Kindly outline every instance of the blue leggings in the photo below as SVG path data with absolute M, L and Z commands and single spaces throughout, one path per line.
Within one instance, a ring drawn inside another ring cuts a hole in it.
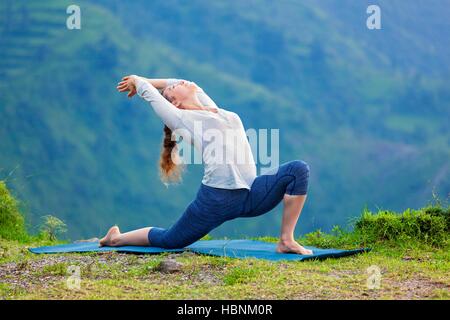
M 285 194 L 294 195 L 303 195 L 307 193 L 309 174 L 309 165 L 300 159 L 281 164 L 275 174 L 271 172 L 257 177 L 252 184 L 250 190 L 244 188 L 240 189 L 225 189 L 212 187 L 202 184 L 197 193 L 196 199 L 191 202 L 177 222 L 168 229 L 156 227 L 151 228 L 148 235 L 150 246 L 165 248 L 183 248 L 195 242 L 226 221 L 241 217 L 245 218 L 259 216 L 271 210 L 281 202 Z

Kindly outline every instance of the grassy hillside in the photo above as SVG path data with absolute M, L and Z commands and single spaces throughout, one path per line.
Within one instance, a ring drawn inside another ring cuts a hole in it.
M 363 246 L 372 248 L 371 252 L 339 259 L 314 260 L 301 262 L 289 261 L 273 262 L 255 259 L 237 259 L 202 255 L 186 252 L 176 254 L 142 255 L 110 253 L 35 255 L 28 251 L 29 247 L 56 244 L 43 234 L 38 237 L 30 236 L 26 239 L 14 240 L 4 236 L 4 230 L 14 230 L 0 219 L 0 299 L 449 299 L 450 289 L 450 208 L 436 204 L 419 210 L 408 210 L 402 213 L 388 211 L 370 212 L 365 210 L 355 223 L 355 229 L 351 231 L 336 226 L 329 235 L 318 230 L 296 239 L 305 245 L 329 248 L 355 248 Z M 0 184 L 0 204 L 13 200 L 4 184 Z M 0 206 L 2 216 L 18 216 L 15 207 Z M 170 272 L 162 267 L 168 260 L 175 264 Z M 75 282 L 73 270 L 79 270 L 80 283 Z M 276 238 L 260 237 L 253 239 L 275 242 Z M 370 281 L 375 275 L 378 280 Z M 16 230 L 22 230 L 20 226 L 16 226 Z
M 344 224 L 364 207 L 402 211 L 425 206 L 434 193 L 446 197 L 450 189 L 448 160 L 450 140 L 448 122 L 450 97 L 446 88 L 449 62 L 443 46 L 447 38 L 445 1 L 430 5 L 429 19 L 421 18 L 410 28 L 408 17 L 419 13 L 405 4 L 382 2 L 386 13 L 386 28 L 380 34 L 370 33 L 365 27 L 365 8 L 350 1 L 268 2 L 190 1 L 186 3 L 171 1 L 135 1 L 131 4 L 118 1 L 81 2 L 83 29 L 70 31 L 65 28 L 67 1 L 5 1 L 0 4 L 0 177 L 6 179 L 21 198 L 30 231 L 35 232 L 41 217 L 50 214 L 62 219 L 68 226 L 68 238 L 101 236 L 111 224 L 119 224 L 124 230 L 149 225 L 169 227 L 194 197 L 202 175 L 202 166 L 190 166 L 182 185 L 166 188 L 158 180 L 157 166 L 163 126 L 148 106 L 137 100 L 130 101 L 114 91 L 116 83 L 125 74 L 135 73 L 153 77 L 179 77 L 196 80 L 221 107 L 240 113 L 246 128 L 280 128 L 280 162 L 301 158 L 311 165 L 311 177 L 309 195 L 297 232 L 304 233 L 320 228 L 328 232 L 336 224 Z M 281 207 L 273 212 L 251 220 L 229 221 L 213 232 L 214 236 L 241 236 L 278 235 Z M 423 59 L 433 59 L 433 63 L 422 64 Z

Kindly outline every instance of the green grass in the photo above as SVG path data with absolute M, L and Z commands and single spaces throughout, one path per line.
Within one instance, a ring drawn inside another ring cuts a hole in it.
M 296 239 L 302 244 L 320 247 L 348 248 L 369 247 L 373 249 L 369 252 L 339 259 L 314 260 L 299 262 L 285 260 L 276 262 L 256 259 L 236 259 L 195 254 L 191 252 L 144 255 L 123 254 L 115 252 L 36 255 L 29 252 L 27 248 L 60 243 L 43 236 L 28 236 L 17 239 L 0 237 L 0 299 L 449 299 L 450 281 L 450 251 L 448 225 L 449 208 L 434 205 L 417 210 L 407 210 L 402 213 L 381 210 L 375 213 L 364 210 L 361 216 L 355 221 L 353 230 L 346 230 L 337 226 L 328 234 L 318 230 Z M 159 264 L 169 256 L 182 264 L 181 270 L 173 273 L 161 273 L 158 268 Z M 368 283 L 371 269 L 379 270 L 380 288 L 369 288 Z M 23 224 L 4 224 L 0 226 L 7 229 L 2 235 L 14 234 L 13 225 L 22 231 Z M 273 237 L 260 237 L 251 239 L 274 242 L 278 239 Z M 79 274 L 79 286 L 74 287 L 72 279 Z M 11 205 L 11 218 L 20 213 Z M 3 196 L 11 202 L 12 197 L 4 191 Z M 202 239 L 213 239 L 209 234 Z
M 237 267 L 230 270 L 223 276 L 223 281 L 225 285 L 231 285 L 240 284 L 251 283 L 258 275 L 258 271 L 257 269 L 252 267 L 253 266 L 249 266 L 245 267 Z
M 190 253 L 153 255 L 137 255 L 113 253 L 103 254 L 91 254 L 34 255 L 23 250 L 15 250 L 8 260 L 0 262 L 1 269 L 10 271 L 3 275 L 0 284 L 0 298 L 9 299 L 256 299 L 264 298 L 273 299 L 419 299 L 448 299 L 450 284 L 450 266 L 449 247 L 438 248 L 412 241 L 408 246 L 395 246 L 390 242 L 384 245 L 380 244 L 371 252 L 344 258 L 319 261 L 289 262 L 285 261 L 274 262 L 254 259 L 238 259 L 199 255 Z M 169 274 L 158 272 L 156 266 L 169 255 L 183 264 L 181 271 Z M 368 289 L 367 284 L 369 266 L 377 266 L 381 273 L 380 289 Z M 80 267 L 81 280 L 79 289 L 70 289 L 67 284 L 70 274 L 67 268 L 72 265 Z M 24 245 L 2 240 L 1 247 L 14 245 L 21 249 Z
M 396 240 L 381 240 L 369 245 L 374 249 L 366 253 L 339 259 L 332 259 L 298 262 L 280 261 L 276 262 L 254 259 L 237 259 L 193 254 L 189 252 L 179 253 L 165 253 L 157 255 L 138 255 L 114 253 L 95 253 L 48 255 L 33 255 L 26 249 L 30 246 L 42 245 L 42 242 L 24 244 L 17 241 L 0 240 L 0 247 L 3 253 L 0 262 L 0 269 L 4 270 L 0 281 L 0 298 L 9 299 L 259 299 L 441 299 L 448 299 L 450 286 L 450 248 L 448 244 L 437 246 L 418 240 L 401 238 Z M 317 239 L 317 232 L 296 239 L 305 245 L 325 246 L 354 248 L 361 238 L 341 231 L 333 234 L 323 234 Z M 159 272 L 157 268 L 160 262 L 170 256 L 182 264 L 181 271 L 169 274 Z M 375 265 L 381 272 L 380 289 L 371 289 L 367 287 L 368 269 Z M 67 281 L 70 277 L 69 266 L 79 266 L 81 280 L 79 289 L 69 289 Z M 276 238 L 262 237 L 254 239 L 275 242 Z

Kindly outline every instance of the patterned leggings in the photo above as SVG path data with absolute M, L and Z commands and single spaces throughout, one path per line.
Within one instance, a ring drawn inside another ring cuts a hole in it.
M 156 227 L 151 228 L 148 235 L 150 246 L 165 248 L 183 248 L 195 242 L 226 221 L 241 217 L 245 218 L 258 216 L 270 211 L 281 202 L 285 194 L 294 195 L 305 195 L 307 192 L 309 176 L 309 167 L 307 163 L 301 160 L 295 160 L 280 165 L 274 173 L 270 172 L 256 177 L 249 190 L 244 188 L 240 189 L 222 189 L 201 184 L 196 197 L 188 206 L 177 222 L 167 229 Z

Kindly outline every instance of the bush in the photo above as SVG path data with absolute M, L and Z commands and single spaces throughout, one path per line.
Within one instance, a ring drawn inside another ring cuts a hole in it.
M 386 210 L 382 210 L 375 214 L 367 210 L 364 211 L 361 217 L 355 224 L 355 232 L 363 236 L 369 242 L 386 241 L 401 241 L 418 240 L 430 245 L 439 246 L 445 243 L 448 236 L 448 211 L 438 207 L 429 207 L 418 210 L 408 209 L 401 214 Z
M 18 209 L 18 202 L 10 193 L 4 181 L 0 181 L 0 238 L 11 240 L 25 241 L 28 240 L 28 236 L 26 230 L 23 216 L 21 214 Z
M 446 245 L 449 239 L 450 232 L 450 206 L 446 209 L 439 206 L 429 206 L 418 210 L 407 209 L 402 214 L 387 210 L 381 210 L 376 213 L 373 213 L 365 209 L 360 217 L 355 221 L 353 231 L 348 231 L 344 230 L 338 226 L 334 227 L 331 233 L 326 233 L 320 230 L 306 234 L 304 238 L 309 245 L 326 248 L 332 247 L 347 248 L 374 246 L 376 243 L 391 242 L 394 246 L 403 243 L 420 243 L 437 247 L 442 247 Z
M 423 209 L 425 213 L 426 213 L 433 216 L 438 216 L 443 217 L 446 223 L 446 230 L 448 234 L 450 231 L 450 206 L 446 209 L 441 208 L 443 207 L 434 206 L 430 206 Z

